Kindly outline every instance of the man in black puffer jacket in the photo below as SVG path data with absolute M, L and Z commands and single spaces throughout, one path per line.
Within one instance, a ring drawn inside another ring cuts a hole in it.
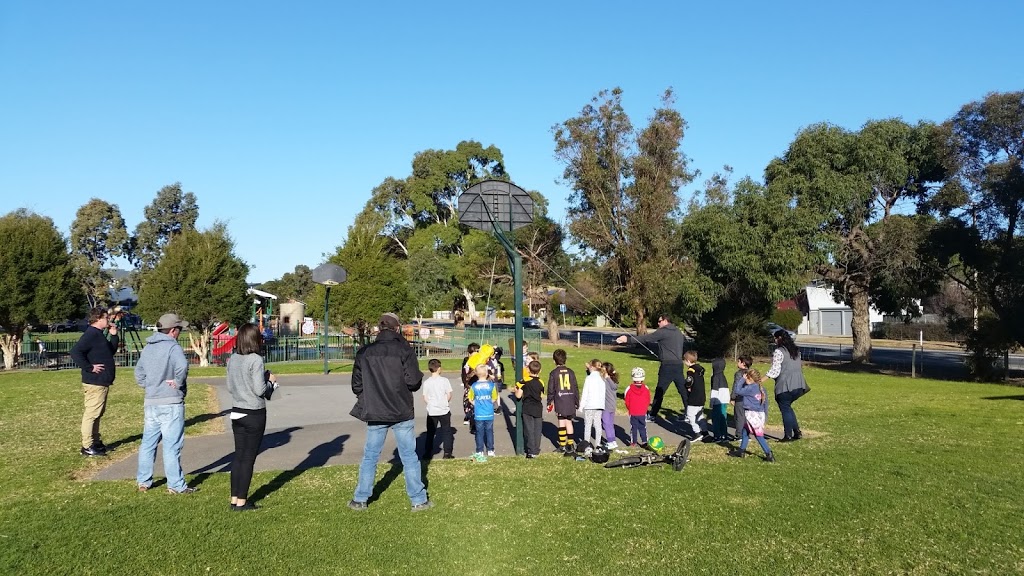
M 108 451 L 102 442 L 100 432 L 100 420 L 105 411 L 109 387 L 113 384 L 116 372 L 114 354 L 118 346 L 117 325 L 108 323 L 108 310 L 97 307 L 90 311 L 89 324 L 82 336 L 70 351 L 70 357 L 81 370 L 84 399 L 84 409 L 81 427 L 82 445 L 80 452 L 83 456 L 103 456 Z M 104 333 L 105 328 L 109 330 L 109 339 Z
M 365 510 L 373 489 L 377 464 L 388 429 L 393 430 L 405 476 L 407 492 L 414 512 L 433 507 L 422 482 L 420 462 L 416 450 L 413 395 L 421 386 L 422 376 L 414 351 L 401 334 L 401 324 L 397 315 L 388 312 L 380 318 L 378 339 L 357 351 L 351 379 L 353 393 L 358 397 L 350 415 L 367 423 L 367 435 L 356 488 L 348 507 L 354 510 Z

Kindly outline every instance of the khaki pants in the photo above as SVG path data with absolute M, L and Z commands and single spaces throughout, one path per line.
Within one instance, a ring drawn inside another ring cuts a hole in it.
M 82 437 L 82 447 L 88 448 L 100 442 L 100 420 L 105 411 L 109 387 L 83 383 L 84 403 L 84 410 L 81 429 Z

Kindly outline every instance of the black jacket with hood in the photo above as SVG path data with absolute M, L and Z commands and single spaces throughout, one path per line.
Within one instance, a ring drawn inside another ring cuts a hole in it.
M 702 365 L 696 364 L 686 367 L 686 389 L 688 394 L 686 400 L 686 406 L 704 406 L 706 402 L 705 380 L 704 376 L 705 370 Z
M 357 397 L 357 401 L 350 413 L 353 417 L 368 423 L 395 423 L 414 419 L 413 393 L 421 387 L 423 375 L 418 366 L 418 362 L 411 346 L 399 333 L 391 330 L 382 330 L 374 342 L 360 349 L 356 355 L 351 382 L 353 392 Z

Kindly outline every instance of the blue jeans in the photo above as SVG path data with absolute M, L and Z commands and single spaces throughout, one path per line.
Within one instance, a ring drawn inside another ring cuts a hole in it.
M 793 403 L 806 393 L 805 388 L 781 393 L 775 396 L 776 402 L 782 417 L 784 428 L 784 437 L 789 438 L 800 430 L 796 414 L 792 407 Z
M 747 428 L 743 427 L 741 434 L 741 440 L 739 448 L 740 451 L 745 451 L 749 442 L 750 434 Z M 763 436 L 754 436 L 764 452 L 766 456 L 770 456 L 772 452 Z
M 371 497 L 375 481 L 377 465 L 388 430 L 393 430 L 401 462 L 402 462 L 407 494 L 413 506 L 427 502 L 427 494 L 421 478 L 420 460 L 416 452 L 415 421 L 411 419 L 402 422 L 394 423 L 368 423 L 364 453 L 359 469 L 359 475 L 353 499 L 357 502 L 364 503 Z
M 163 405 L 144 406 L 144 429 L 138 458 L 137 485 L 148 487 L 152 485 L 154 464 L 156 456 L 157 444 L 163 441 L 163 457 L 164 471 L 169 489 L 179 492 L 187 487 L 180 462 L 180 458 L 184 436 L 184 403 Z
M 476 452 L 481 453 L 485 450 L 494 451 L 494 443 L 493 420 L 476 420 L 476 433 L 475 438 Z

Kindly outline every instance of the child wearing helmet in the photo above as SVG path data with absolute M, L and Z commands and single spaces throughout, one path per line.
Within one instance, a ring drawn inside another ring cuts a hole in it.
M 645 369 L 636 366 L 631 373 L 632 382 L 627 388 L 624 397 L 624 402 L 630 417 L 631 435 L 632 446 L 636 446 L 639 437 L 642 446 L 646 448 L 648 440 L 646 425 L 646 415 L 651 399 L 650 392 L 645 383 Z

